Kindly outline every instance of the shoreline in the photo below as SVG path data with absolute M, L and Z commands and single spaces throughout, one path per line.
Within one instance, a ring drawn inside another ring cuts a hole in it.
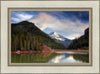
M 89 50 L 55 50 L 55 52 L 63 52 L 61 51 L 70 52 L 89 52 Z
M 44 52 L 40 51 L 33 51 L 35 50 L 31 51 L 33 50 L 27 51 L 20 51 L 16 50 L 18 51 L 11 51 L 11 54 L 15 54 L 28 53 L 46 53 L 59 52 L 65 52 L 63 51 L 68 52 L 89 52 L 89 50 L 57 50 L 45 51 Z

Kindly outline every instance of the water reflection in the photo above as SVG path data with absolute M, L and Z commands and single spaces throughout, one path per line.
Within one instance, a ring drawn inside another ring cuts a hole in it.
M 31 53 L 33 54 L 28 53 L 26 54 L 11 54 L 11 63 L 46 63 L 51 59 L 57 55 L 57 53 Z
M 88 54 L 89 53 L 74 53 L 68 52 L 70 53 L 66 52 L 67 53 L 63 52 L 65 53 L 59 53 L 59 55 L 58 55 L 49 61 L 48 63 L 81 63 L 88 62 L 89 59 L 87 58 L 89 57 Z
M 14 63 L 84 63 L 84 62 L 88 63 L 89 61 L 89 54 L 87 53 L 78 53 L 74 52 L 76 53 L 72 52 L 60 52 L 56 53 L 36 53 L 28 54 L 30 53 L 26 54 L 11 54 L 11 62 Z

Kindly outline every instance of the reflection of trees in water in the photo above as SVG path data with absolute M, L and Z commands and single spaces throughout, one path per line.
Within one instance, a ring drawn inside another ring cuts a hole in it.
M 89 60 L 89 53 L 87 54 L 73 54 L 74 59 L 77 60 L 84 62 L 87 62 L 88 64 Z
M 11 57 L 11 62 L 14 63 L 45 63 L 49 61 L 51 59 L 57 55 L 56 53 L 36 53 L 32 54 L 12 54 Z
M 83 62 L 87 62 L 88 64 L 89 60 L 89 54 L 65 54 L 67 53 L 63 54 L 51 53 L 37 53 L 31 54 L 27 53 L 29 54 L 12 54 L 11 57 L 11 62 L 14 63 L 46 63 L 53 58 L 57 56 L 61 55 L 64 57 L 60 60 L 63 60 L 68 57 L 70 56 L 74 56 L 72 57 L 76 60 L 78 60 Z
M 41 56 L 42 57 L 46 57 L 52 54 L 50 53 L 41 53 L 40 57 Z

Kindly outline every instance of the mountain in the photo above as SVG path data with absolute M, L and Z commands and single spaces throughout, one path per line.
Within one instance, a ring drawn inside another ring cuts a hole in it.
M 53 39 L 58 43 L 62 44 L 63 46 L 67 48 L 72 41 L 72 40 L 69 39 L 64 37 L 64 36 L 61 35 L 55 32 L 51 32 L 50 34 L 49 32 L 49 36 Z
M 83 35 L 79 38 L 73 40 L 71 43 L 68 48 L 71 49 L 84 49 L 88 50 L 89 48 L 89 28 L 87 28 L 86 30 L 85 28 L 84 34 L 85 35 Z
M 41 46 L 45 45 L 53 49 L 65 49 L 65 47 L 60 44 L 56 42 L 50 37 L 42 31 L 37 27 L 36 28 L 35 24 L 27 21 L 21 21 L 23 22 L 16 23 L 12 23 L 11 26 L 11 50 L 31 50 L 29 49 L 34 50 L 42 50 Z

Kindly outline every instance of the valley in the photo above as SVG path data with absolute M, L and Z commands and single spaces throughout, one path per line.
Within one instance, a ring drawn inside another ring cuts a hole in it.
M 30 63 L 75 63 L 73 62 L 77 63 L 81 63 L 84 62 L 84 63 L 88 62 L 89 54 L 89 29 L 87 29 L 84 31 L 84 35 L 83 35 L 76 39 L 72 40 L 69 39 L 63 36 L 56 32 L 52 32 L 48 34 L 45 33 L 41 30 L 33 23 L 26 21 L 21 21 L 23 22 L 16 23 L 12 23 L 11 26 L 11 59 L 12 63 L 27 63 L 25 62 Z M 77 58 L 78 57 L 80 58 Z M 81 58 L 82 57 L 84 58 Z

